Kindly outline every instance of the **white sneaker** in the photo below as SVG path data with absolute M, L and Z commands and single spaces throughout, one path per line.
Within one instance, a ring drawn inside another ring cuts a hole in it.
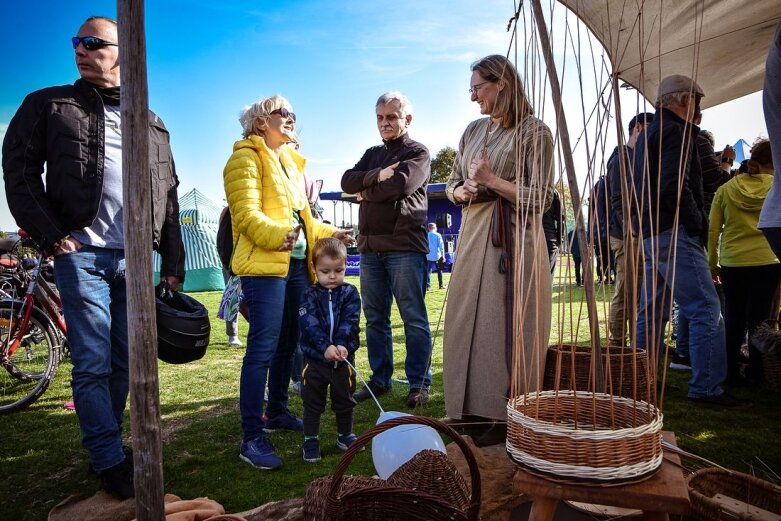
M 243 345 L 238 336 L 229 336 L 228 341 L 229 346 L 234 346 L 239 347 Z

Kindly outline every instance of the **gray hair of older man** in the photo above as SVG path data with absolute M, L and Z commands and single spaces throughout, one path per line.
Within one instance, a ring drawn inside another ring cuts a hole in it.
M 242 136 L 246 139 L 251 135 L 260 133 L 261 136 L 267 127 L 271 112 L 286 106 L 290 106 L 289 102 L 280 95 L 275 95 L 267 98 L 263 98 L 252 104 L 243 108 L 239 115 L 239 121 L 243 130 Z
M 376 102 L 375 109 L 379 108 L 381 106 L 395 101 L 399 102 L 401 115 L 402 119 L 407 116 L 413 114 L 413 108 L 411 103 L 405 95 L 399 91 L 390 91 L 381 95 Z

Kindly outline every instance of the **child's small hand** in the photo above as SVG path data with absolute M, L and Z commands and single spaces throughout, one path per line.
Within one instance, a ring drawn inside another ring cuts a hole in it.
M 338 347 L 334 345 L 330 345 L 324 352 L 324 359 L 327 361 L 337 361 L 341 360 L 339 352 Z
M 346 360 L 349 354 L 349 353 L 346 347 L 339 345 L 337 346 L 336 346 L 338 353 L 339 360 L 342 361 Z

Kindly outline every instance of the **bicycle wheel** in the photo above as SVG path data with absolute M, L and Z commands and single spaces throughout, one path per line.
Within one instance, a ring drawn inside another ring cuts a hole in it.
M 54 377 L 59 361 L 59 350 L 53 328 L 53 324 L 41 310 L 34 308 L 27 327 L 23 334 L 20 344 L 13 354 L 8 355 L 9 347 L 17 335 L 19 325 L 16 315 L 19 308 L 19 302 L 0 301 L 0 367 L 0 415 L 11 413 L 24 409 L 37 400 L 45 391 Z

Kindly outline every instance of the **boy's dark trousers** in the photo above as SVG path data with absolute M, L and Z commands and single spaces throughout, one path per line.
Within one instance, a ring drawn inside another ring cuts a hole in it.
M 334 362 L 317 361 L 305 356 L 302 374 L 301 394 L 304 406 L 303 422 L 305 436 L 317 436 L 319 432 L 320 418 L 325 409 L 327 398 L 328 387 L 330 386 L 331 407 L 336 417 L 337 433 L 346 434 L 352 433 L 353 423 L 353 409 L 356 403 L 352 396 L 356 387 L 354 370 L 345 363 L 338 363 L 335 368 Z

